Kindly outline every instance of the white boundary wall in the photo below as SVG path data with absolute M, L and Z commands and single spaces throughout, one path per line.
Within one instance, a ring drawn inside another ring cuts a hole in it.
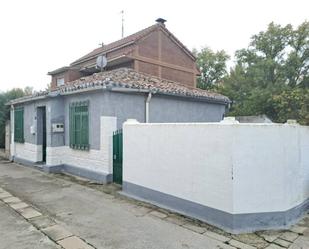
M 309 197 L 309 127 L 292 124 L 243 124 L 235 123 L 181 123 L 159 124 L 143 124 L 131 121 L 124 124 L 124 133 L 123 178 L 124 184 L 129 183 L 176 197 L 231 214 L 248 214 L 287 211 L 307 201 Z
M 233 208 L 233 213 L 269 212 L 286 211 L 306 201 L 309 197 L 309 127 L 294 125 L 239 125 L 233 126 L 233 172 L 234 179 L 233 184 L 234 201 Z

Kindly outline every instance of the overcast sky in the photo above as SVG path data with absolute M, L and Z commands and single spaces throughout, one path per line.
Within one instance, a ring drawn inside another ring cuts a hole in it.
M 215 50 L 225 49 L 232 56 L 236 50 L 247 46 L 251 36 L 266 28 L 271 21 L 284 25 L 290 23 L 296 26 L 309 18 L 309 0 L 212 0 L 170 1 L 166 0 L 144 1 L 132 0 L 128 1 L 114 0 L 10 0 L 0 2 L 0 68 L 1 72 L 0 83 L 0 91 L 16 87 L 33 86 L 36 90 L 44 89 L 50 81 L 50 76 L 47 76 L 47 72 L 67 65 L 97 47 L 102 41 L 106 44 L 121 38 L 121 10 L 125 10 L 125 35 L 128 35 L 153 24 L 155 19 L 159 17 L 167 19 L 166 27 L 190 49 L 208 46 Z

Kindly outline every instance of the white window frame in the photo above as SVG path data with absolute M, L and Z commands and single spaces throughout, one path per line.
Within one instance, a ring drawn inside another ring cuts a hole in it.
M 57 86 L 61 86 L 64 85 L 64 77 L 60 77 L 56 79 L 56 82 Z

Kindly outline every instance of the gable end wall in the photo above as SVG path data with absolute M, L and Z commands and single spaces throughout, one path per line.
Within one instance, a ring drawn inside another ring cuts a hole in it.
M 143 39 L 139 41 L 133 53 L 136 58 L 135 65 L 134 69 L 139 72 L 145 73 L 160 77 L 166 79 L 178 82 L 192 87 L 196 87 L 196 68 L 195 61 L 170 37 L 166 33 L 161 30 L 156 30 Z

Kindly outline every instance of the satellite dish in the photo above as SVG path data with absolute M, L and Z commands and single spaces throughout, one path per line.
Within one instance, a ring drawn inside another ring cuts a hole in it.
M 102 68 L 105 68 L 107 64 L 107 60 L 106 56 L 102 55 L 101 55 L 97 57 L 96 63 L 96 67 L 102 70 L 104 69 Z

